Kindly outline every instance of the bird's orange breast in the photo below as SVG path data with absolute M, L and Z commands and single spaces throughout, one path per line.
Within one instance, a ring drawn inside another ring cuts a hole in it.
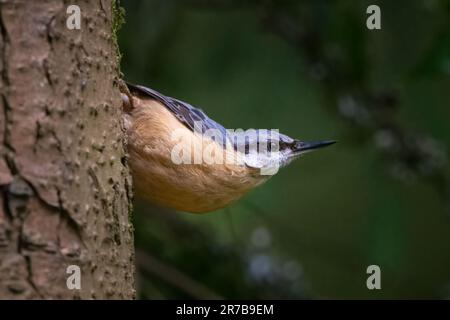
M 222 208 L 239 198 L 264 180 L 250 168 L 246 167 L 242 162 L 241 155 L 229 148 L 225 149 L 217 143 L 209 139 L 202 138 L 201 134 L 195 133 L 183 125 L 166 107 L 152 99 L 142 99 L 133 97 L 134 109 L 125 115 L 125 125 L 127 130 L 129 158 L 136 194 L 156 204 L 182 211 L 200 213 L 207 212 Z M 180 143 L 190 143 L 183 150 L 204 150 L 227 159 L 235 159 L 235 162 L 207 163 L 202 159 L 201 163 L 194 164 L 193 154 L 190 163 L 177 164 L 173 160 L 173 150 L 180 147 Z

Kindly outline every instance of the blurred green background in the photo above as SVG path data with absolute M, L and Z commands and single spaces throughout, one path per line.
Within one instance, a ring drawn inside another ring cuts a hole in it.
M 340 141 L 334 146 L 306 156 L 280 171 L 276 176 L 228 209 L 202 215 L 179 213 L 136 201 L 134 214 L 138 272 L 138 291 L 141 298 L 331 298 L 448 298 L 450 293 L 450 178 L 447 151 L 450 145 L 450 2 L 436 0 L 356 1 L 155 0 L 151 1 L 121 0 L 126 13 L 119 39 L 124 77 L 129 81 L 147 86 L 200 107 L 212 118 L 229 128 L 276 128 L 290 136 L 306 140 L 335 139 Z M 377 3 L 381 8 L 382 30 L 366 29 L 366 7 Z M 368 290 L 366 268 L 373 263 L 381 268 L 381 290 Z

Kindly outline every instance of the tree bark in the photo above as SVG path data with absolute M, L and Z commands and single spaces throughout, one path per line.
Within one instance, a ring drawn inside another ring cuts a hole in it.
M 57 298 L 67 299 L 80 298 L 134 298 L 134 262 L 133 233 L 131 221 L 131 177 L 127 166 L 121 112 L 121 102 L 119 88 L 118 55 L 114 32 L 114 2 L 108 0 L 90 1 L 73 1 L 81 8 L 81 29 L 69 30 L 66 25 L 68 3 L 62 0 L 31 1 L 27 0 L 1 0 L 0 6 L 0 184 L 2 193 L 0 199 L 0 299 Z M 81 270 L 81 290 L 71 289 L 67 287 L 68 265 L 78 265 Z

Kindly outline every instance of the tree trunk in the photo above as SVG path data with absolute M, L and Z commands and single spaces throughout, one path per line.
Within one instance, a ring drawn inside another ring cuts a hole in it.
M 57 298 L 134 298 L 134 261 L 133 234 L 131 222 L 131 178 L 126 163 L 121 116 L 121 102 L 119 88 L 118 55 L 114 32 L 116 11 L 114 3 L 108 0 L 90 1 L 74 1 L 81 8 L 81 29 L 70 30 L 66 25 L 68 4 L 62 0 L 33 1 L 25 0 L 1 0 L 0 5 L 0 182 L 2 193 L 0 199 L 0 299 Z M 70 264 L 81 268 L 81 290 L 67 284 L 73 279 Z

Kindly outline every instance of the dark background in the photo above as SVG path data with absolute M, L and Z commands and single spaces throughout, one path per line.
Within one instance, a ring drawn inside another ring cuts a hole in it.
M 450 144 L 450 2 L 437 0 L 389 1 L 320 1 L 157 0 L 151 1 L 121 0 L 127 14 L 119 36 L 124 77 L 129 81 L 148 86 L 202 108 L 210 116 L 229 128 L 276 128 L 288 135 L 305 140 L 336 139 L 339 143 L 298 160 L 228 209 L 202 215 L 178 213 L 139 202 L 135 204 L 135 216 L 139 296 L 145 298 L 446 298 L 450 295 L 450 182 L 447 150 Z M 366 7 L 376 3 L 381 7 L 382 29 L 371 31 L 366 28 Z M 381 290 L 368 290 L 366 268 L 373 263 L 381 267 Z

